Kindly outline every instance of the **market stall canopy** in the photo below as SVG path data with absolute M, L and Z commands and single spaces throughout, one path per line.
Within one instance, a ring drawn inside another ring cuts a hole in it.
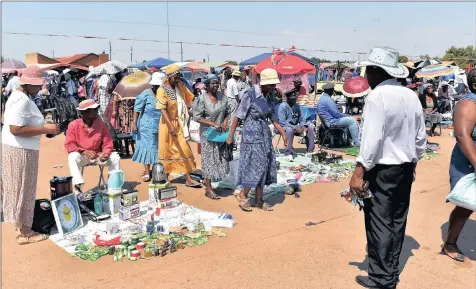
M 192 62 L 185 65 L 182 67 L 193 72 L 201 72 L 210 73 L 210 68 L 206 66 L 201 63 L 196 62 Z
M 440 62 L 436 60 L 426 60 L 419 62 L 415 62 L 415 64 L 419 64 L 417 66 L 417 68 L 423 68 L 430 65 L 440 64 Z
M 170 60 L 168 59 L 162 58 L 158 58 L 147 62 L 146 67 L 149 68 L 155 67 L 156 68 L 161 68 L 174 63 L 175 61 Z
M 94 68 L 90 71 L 86 77 L 86 79 L 94 75 L 100 75 L 105 74 L 112 75 L 122 71 L 126 69 L 127 68 L 127 64 L 117 60 L 112 60 L 98 66 Z
M 256 65 L 255 70 L 258 73 L 267 68 L 271 68 L 276 70 L 280 74 L 298 74 L 315 73 L 316 70 L 315 67 L 304 60 L 298 57 L 291 54 L 276 54 L 269 57 L 265 59 Z
M 139 72 L 126 76 L 120 81 L 114 90 L 118 94 L 123 98 L 134 98 L 136 97 L 145 90 L 152 87 L 149 83 L 151 79 L 151 75 L 146 72 Z
M 129 68 L 145 69 L 153 67 L 160 68 L 164 67 L 175 62 L 171 60 L 163 58 L 158 58 L 151 60 L 141 63 L 129 66 Z
M 341 62 L 339 63 L 325 63 L 319 67 L 321 68 L 319 69 L 338 69 L 336 68 L 340 67 L 340 69 L 351 67 L 351 64 Z
M 453 69 L 446 66 L 442 64 L 436 64 L 432 65 L 426 66 L 420 69 L 416 74 L 417 77 L 422 78 L 432 78 L 442 76 L 450 75 L 454 73 Z
M 272 56 L 272 53 L 263 53 L 261 54 L 241 62 L 239 65 L 240 67 L 252 65 L 256 65 L 266 59 Z M 294 52 L 291 52 L 287 54 L 290 55 L 292 55 L 304 60 L 309 63 L 314 65 L 317 63 L 314 63 L 311 59 Z
M 27 67 L 23 62 L 17 60 L 13 60 L 7 60 L 2 63 L 1 62 L 2 73 L 10 73 L 16 70 L 23 69 Z
M 368 83 L 367 79 L 361 76 L 357 76 L 350 79 L 345 82 L 343 86 L 343 91 L 342 91 L 345 96 L 351 98 L 359 98 L 364 96 L 370 93 L 371 89 Z

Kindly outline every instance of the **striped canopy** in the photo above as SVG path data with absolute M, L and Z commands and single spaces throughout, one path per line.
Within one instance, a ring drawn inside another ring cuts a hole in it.
M 422 78 L 432 78 L 442 76 L 450 75 L 454 73 L 453 69 L 449 68 L 449 67 L 442 64 L 436 64 L 432 65 L 429 65 L 419 70 L 416 74 L 417 77 Z

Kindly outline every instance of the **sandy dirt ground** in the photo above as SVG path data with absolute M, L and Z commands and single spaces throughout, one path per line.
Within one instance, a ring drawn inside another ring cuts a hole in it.
M 274 212 L 254 211 L 250 213 L 242 212 L 230 192 L 220 200 L 216 201 L 205 198 L 203 189 L 190 189 L 178 184 L 180 200 L 206 210 L 231 213 L 238 223 L 233 229 L 226 230 L 227 238 L 214 237 L 204 246 L 185 249 L 163 258 L 154 258 L 150 260 L 113 262 L 112 257 L 104 257 L 95 262 L 85 261 L 71 257 L 64 251 L 49 241 L 19 247 L 14 237 L 12 225 L 2 223 L 2 289 L 40 288 L 56 289 L 63 288 L 113 288 L 117 289 L 156 288 L 311 288 L 346 289 L 362 288 L 354 282 L 355 275 L 364 274 L 367 267 L 363 213 L 340 198 L 339 192 L 348 185 L 348 179 L 337 183 L 321 183 L 305 186 L 298 197 L 293 196 L 277 199 Z M 449 136 L 449 130 L 443 130 L 443 136 L 431 139 L 441 144 L 441 157 L 420 163 L 417 170 L 417 179 L 413 187 L 406 237 L 401 258 L 402 275 L 398 289 L 432 289 L 441 288 L 464 289 L 476 289 L 476 223 L 474 215 L 466 225 L 459 242 L 460 248 L 472 261 L 461 265 L 439 254 L 448 223 L 447 219 L 454 206 L 444 201 L 449 189 L 448 171 L 450 156 L 455 140 Z M 42 138 L 37 197 L 49 197 L 49 179 L 55 175 L 69 175 L 67 164 L 67 155 L 63 147 L 64 135 L 53 139 Z M 142 166 L 124 158 L 121 163 L 127 179 L 138 187 L 141 199 L 147 199 L 147 187 L 140 180 Z M 86 189 L 92 187 L 97 183 L 97 168 L 85 168 Z M 63 168 L 53 168 L 58 164 L 62 164 Z M 308 221 L 316 225 L 307 226 Z

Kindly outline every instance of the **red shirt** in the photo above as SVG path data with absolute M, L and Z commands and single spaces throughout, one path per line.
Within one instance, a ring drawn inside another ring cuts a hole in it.
M 95 120 L 90 128 L 89 128 L 84 124 L 82 119 L 76 119 L 69 124 L 66 135 L 65 146 L 68 153 L 75 152 L 81 152 L 86 150 L 90 150 L 110 156 L 113 150 L 113 143 L 111 134 L 106 124 L 100 119 Z

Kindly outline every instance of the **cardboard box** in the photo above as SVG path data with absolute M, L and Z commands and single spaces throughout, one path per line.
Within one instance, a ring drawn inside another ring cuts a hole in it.
M 103 204 L 103 212 L 111 215 L 112 216 L 116 216 L 119 212 L 119 210 L 121 206 L 121 202 L 122 190 L 115 190 L 111 189 L 104 192 L 102 192 Z
M 135 218 L 140 216 L 140 208 L 138 204 L 130 206 L 126 207 L 122 207 L 121 205 L 119 212 L 119 218 L 122 220 L 126 220 Z
M 135 205 L 139 203 L 138 198 L 138 192 L 136 191 L 134 192 L 128 192 L 122 193 L 121 200 L 121 206 L 126 207 Z

